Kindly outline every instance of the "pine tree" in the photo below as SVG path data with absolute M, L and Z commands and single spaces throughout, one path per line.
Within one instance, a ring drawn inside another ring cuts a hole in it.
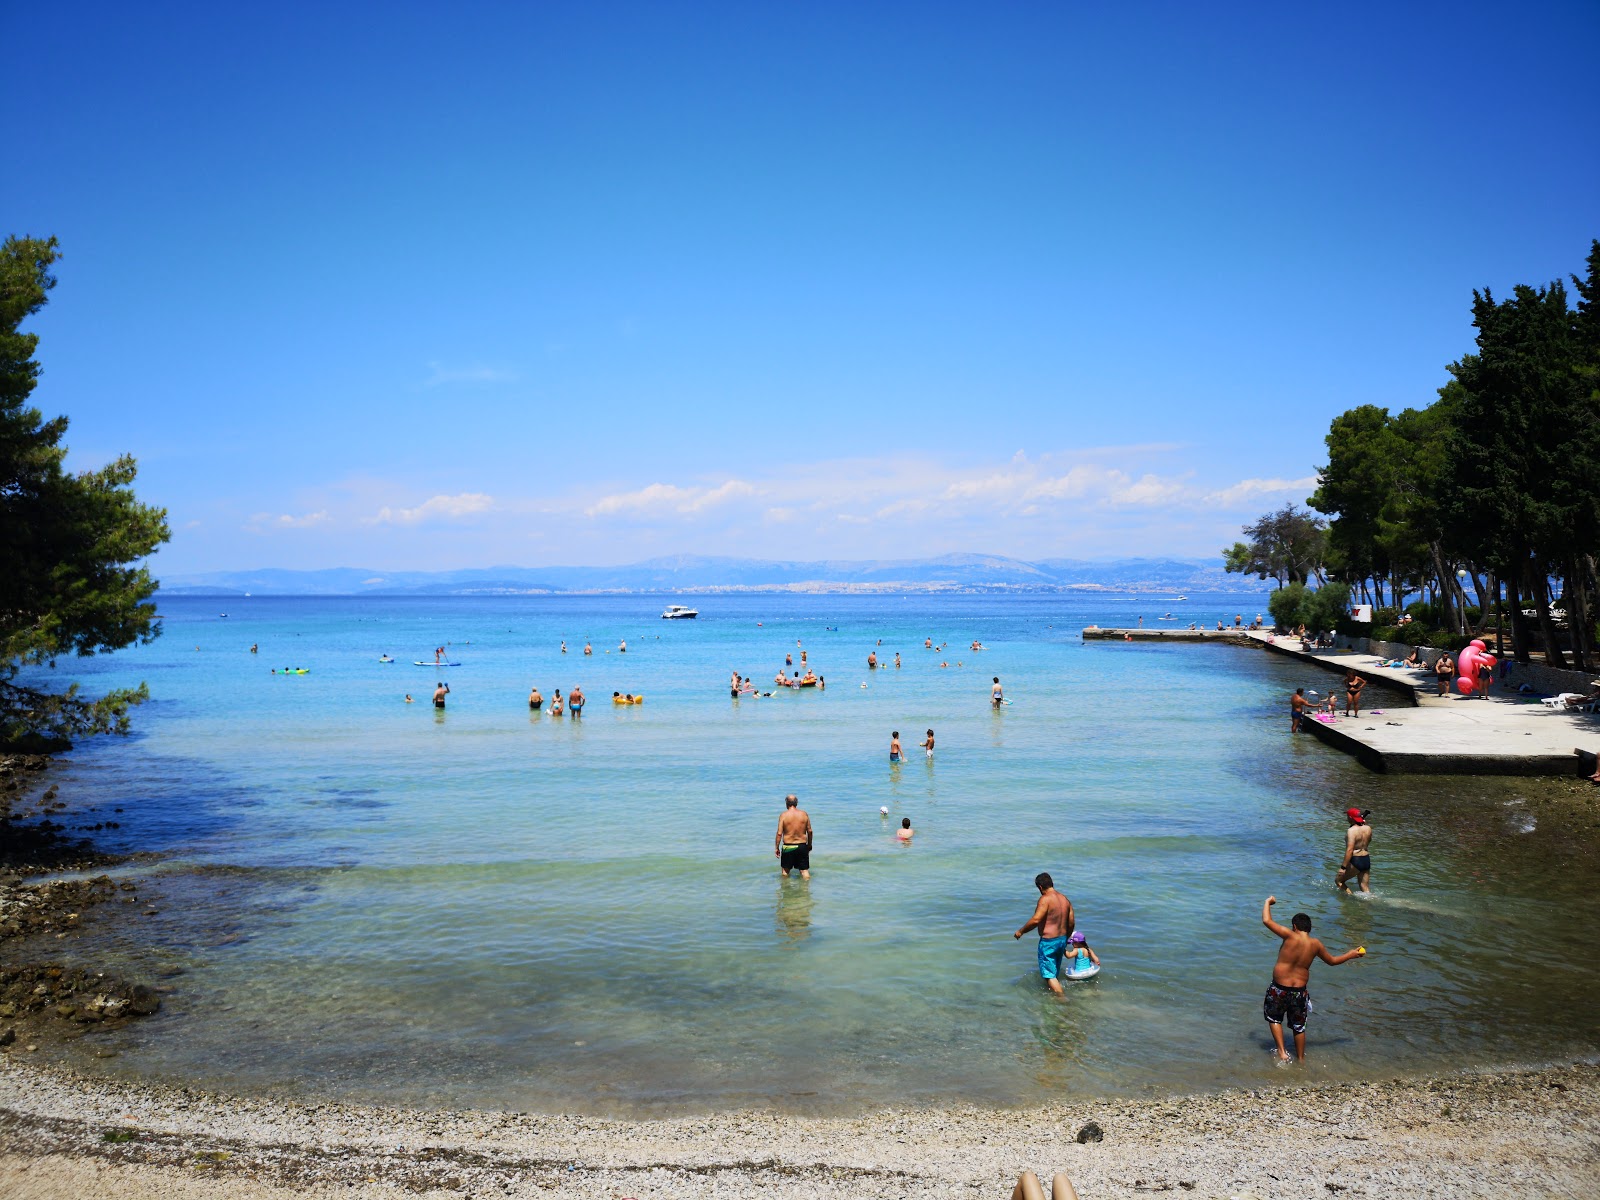
M 9 237 L 0 249 L 0 747 L 60 748 L 76 735 L 127 731 L 127 708 L 147 698 L 147 688 L 117 690 L 96 699 L 84 698 L 76 684 L 54 691 L 50 672 L 60 657 L 92 655 L 151 640 L 160 633 L 155 608 L 149 601 L 158 585 L 141 562 L 169 537 L 163 510 L 139 503 L 131 488 L 137 470 L 128 455 L 99 470 L 73 474 L 64 470 L 66 417 L 48 419 L 27 403 L 41 372 L 34 357 L 38 336 L 19 332 L 20 324 L 43 307 L 56 281 L 50 270 L 59 255 L 57 240 Z

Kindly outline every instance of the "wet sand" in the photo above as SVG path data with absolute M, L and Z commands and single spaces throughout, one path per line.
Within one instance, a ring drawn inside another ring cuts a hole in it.
M 115 1083 L 35 1068 L 12 1056 L 0 1061 L 0 1194 L 15 1200 L 313 1196 L 712 1197 L 1004 1197 L 1021 1171 L 1067 1172 L 1084 1199 L 1168 1191 L 1200 1197 L 1360 1196 L 1419 1197 L 1591 1196 L 1600 1193 L 1600 1067 L 1592 1063 L 1345 1086 L 1297 1087 L 1286 1070 L 1284 1087 L 1142 1101 L 1085 1101 L 1015 1111 L 889 1109 L 843 1120 L 744 1112 L 643 1122 L 488 1112 L 437 1112 L 236 1098 L 161 1087 Z M 1092 1121 L 1104 1139 L 1076 1140 Z

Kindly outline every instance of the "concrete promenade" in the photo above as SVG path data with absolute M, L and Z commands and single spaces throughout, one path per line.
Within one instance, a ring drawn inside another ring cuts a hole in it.
M 1334 691 L 1341 701 L 1333 719 L 1305 718 L 1302 730 L 1349 754 L 1373 771 L 1402 773 L 1540 775 L 1573 776 L 1595 772 L 1600 743 L 1600 715 L 1551 710 L 1524 696 L 1497 691 L 1487 701 L 1452 695 L 1438 698 L 1433 671 L 1381 667 L 1377 657 L 1348 650 L 1303 652 L 1298 639 L 1242 629 L 1209 630 L 1085 629 L 1085 640 L 1134 641 L 1219 641 L 1252 645 L 1299 660 L 1331 673 L 1317 700 Z M 1386 691 L 1381 697 L 1368 687 L 1361 717 L 1344 717 L 1341 678 L 1349 669 Z M 1287 726 L 1289 695 L 1279 698 Z

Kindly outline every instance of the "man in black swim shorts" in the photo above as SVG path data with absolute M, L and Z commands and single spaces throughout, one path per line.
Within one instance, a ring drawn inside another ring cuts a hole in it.
M 1268 1023 L 1279 1026 L 1284 1025 L 1286 1016 L 1288 1026 L 1297 1039 L 1303 1039 L 1308 1014 L 1311 1008 L 1309 995 L 1305 987 L 1284 987 L 1275 983 L 1268 986 L 1263 1003 L 1263 1016 Z M 1281 1031 L 1277 1035 L 1281 1040 Z
M 1363 946 L 1338 956 L 1330 956 L 1323 944 L 1310 936 L 1311 920 L 1307 914 L 1297 913 L 1292 919 L 1292 930 L 1276 923 L 1270 915 L 1276 897 L 1267 897 L 1262 908 L 1262 922 L 1282 941 L 1271 984 L 1265 994 L 1262 1011 L 1274 1038 L 1277 1058 L 1283 1063 L 1291 1062 L 1284 1043 L 1283 1026 L 1286 1017 L 1293 1036 L 1296 1057 L 1303 1062 L 1305 1055 L 1304 1029 L 1311 1006 L 1308 994 L 1309 972 L 1312 961 L 1317 958 L 1333 966 L 1366 955 Z
M 785 797 L 785 810 L 781 817 L 775 837 L 775 856 L 779 857 L 781 871 L 786 878 L 792 870 L 799 870 L 802 878 L 809 879 L 809 856 L 813 841 L 813 830 L 808 813 L 798 807 L 797 797 L 792 793 Z

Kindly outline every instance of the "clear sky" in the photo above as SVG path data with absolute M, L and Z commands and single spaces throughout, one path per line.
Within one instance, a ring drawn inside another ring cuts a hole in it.
M 141 495 L 169 508 L 173 534 L 157 572 L 263 567 L 609 564 L 674 553 L 873 559 L 976 550 L 1032 558 L 1214 553 L 1260 510 L 1308 495 L 1330 417 L 1355 404 L 1425 405 L 1470 340 L 1470 289 L 1544 282 L 1578 269 L 1600 227 L 1600 117 L 1593 90 L 1600 3 L 1560 4 L 633 4 L 9 5 L 0 10 L 12 151 L 0 176 L 0 231 L 61 237 L 60 285 L 42 316 L 40 408 L 71 416 L 72 462 L 92 467 L 125 450 L 139 458 Z

